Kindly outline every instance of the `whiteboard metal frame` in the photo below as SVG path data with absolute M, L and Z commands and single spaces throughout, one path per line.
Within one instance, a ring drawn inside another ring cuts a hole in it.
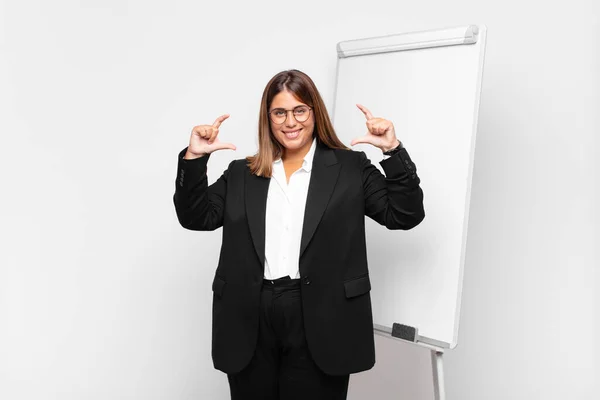
M 390 35 L 361 39 L 344 41 L 337 44 L 337 48 L 338 58 L 342 58 L 372 54 L 438 47 L 446 46 L 472 44 L 476 44 L 479 36 L 479 27 L 476 25 L 468 25 L 470 26 L 448 28 L 441 30 L 432 30 Z
M 469 213 L 474 156 L 480 99 L 481 84 L 483 75 L 483 67 L 485 52 L 485 38 L 487 29 L 485 25 L 469 25 L 463 26 L 390 35 L 343 41 L 337 44 L 338 62 L 337 60 L 332 113 L 332 120 L 335 120 L 336 101 L 338 88 L 339 77 L 340 59 L 364 55 L 448 46 L 465 45 L 471 45 L 482 41 L 482 49 L 480 53 L 477 83 L 478 94 L 475 101 L 472 128 L 473 138 L 469 155 L 470 159 L 469 165 L 464 220 L 465 229 L 463 235 L 459 276 L 459 292 L 462 292 Z M 430 349 L 435 358 L 442 382 L 441 357 L 443 349 L 454 348 L 452 344 L 417 335 L 415 343 Z M 391 336 L 392 328 L 374 324 L 374 332 L 379 335 L 409 342 L 405 340 Z M 457 297 L 456 320 L 460 320 L 461 295 Z M 453 343 L 457 343 L 458 329 L 458 324 L 456 324 L 455 335 Z M 440 398 L 444 398 L 443 389 Z
M 411 343 L 420 347 L 426 347 L 430 352 L 432 370 L 432 375 L 434 395 L 434 400 L 446 400 L 445 392 L 445 388 L 443 364 L 443 359 L 444 349 L 421 342 L 416 343 L 407 341 L 403 339 L 392 336 L 390 336 L 392 330 L 379 325 L 375 325 L 374 333 L 389 339 L 400 341 L 406 343 Z

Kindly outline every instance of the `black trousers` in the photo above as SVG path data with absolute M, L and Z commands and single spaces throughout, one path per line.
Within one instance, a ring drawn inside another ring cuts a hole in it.
M 264 280 L 261 295 L 261 307 L 257 348 L 249 364 L 239 373 L 227 375 L 233 400 L 346 400 L 349 375 L 339 376 L 328 375 L 321 371 L 313 360 L 308 349 L 304 331 L 300 285 L 300 279 L 291 279 L 287 276 L 276 280 Z

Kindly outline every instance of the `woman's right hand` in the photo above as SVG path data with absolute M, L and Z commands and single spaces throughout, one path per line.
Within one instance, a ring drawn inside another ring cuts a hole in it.
M 184 158 L 185 159 L 191 159 L 200 157 L 218 150 L 227 149 L 236 150 L 236 146 L 230 143 L 221 142 L 218 138 L 219 128 L 222 122 L 229 117 L 229 114 L 224 114 L 216 119 L 212 125 L 199 125 L 194 127 L 191 134 L 189 146 Z

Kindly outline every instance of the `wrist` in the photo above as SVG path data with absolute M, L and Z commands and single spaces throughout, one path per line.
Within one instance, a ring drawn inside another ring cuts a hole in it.
M 206 155 L 206 153 L 198 154 L 193 153 L 188 150 L 185 154 L 183 158 L 183 159 L 190 160 L 199 158 Z
M 380 149 L 385 153 L 388 152 L 397 148 L 401 148 L 403 147 L 401 142 L 400 142 L 397 138 L 391 147 L 384 147 Z

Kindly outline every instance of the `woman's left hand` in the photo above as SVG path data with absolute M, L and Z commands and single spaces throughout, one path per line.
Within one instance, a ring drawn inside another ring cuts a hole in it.
M 359 143 L 367 143 L 379 148 L 384 152 L 392 149 L 398 146 L 400 142 L 396 137 L 394 127 L 392 122 L 383 118 L 373 117 L 372 113 L 365 107 L 359 104 L 356 104 L 359 109 L 363 112 L 367 120 L 366 124 L 369 132 L 364 136 L 355 138 L 350 142 L 352 146 Z

